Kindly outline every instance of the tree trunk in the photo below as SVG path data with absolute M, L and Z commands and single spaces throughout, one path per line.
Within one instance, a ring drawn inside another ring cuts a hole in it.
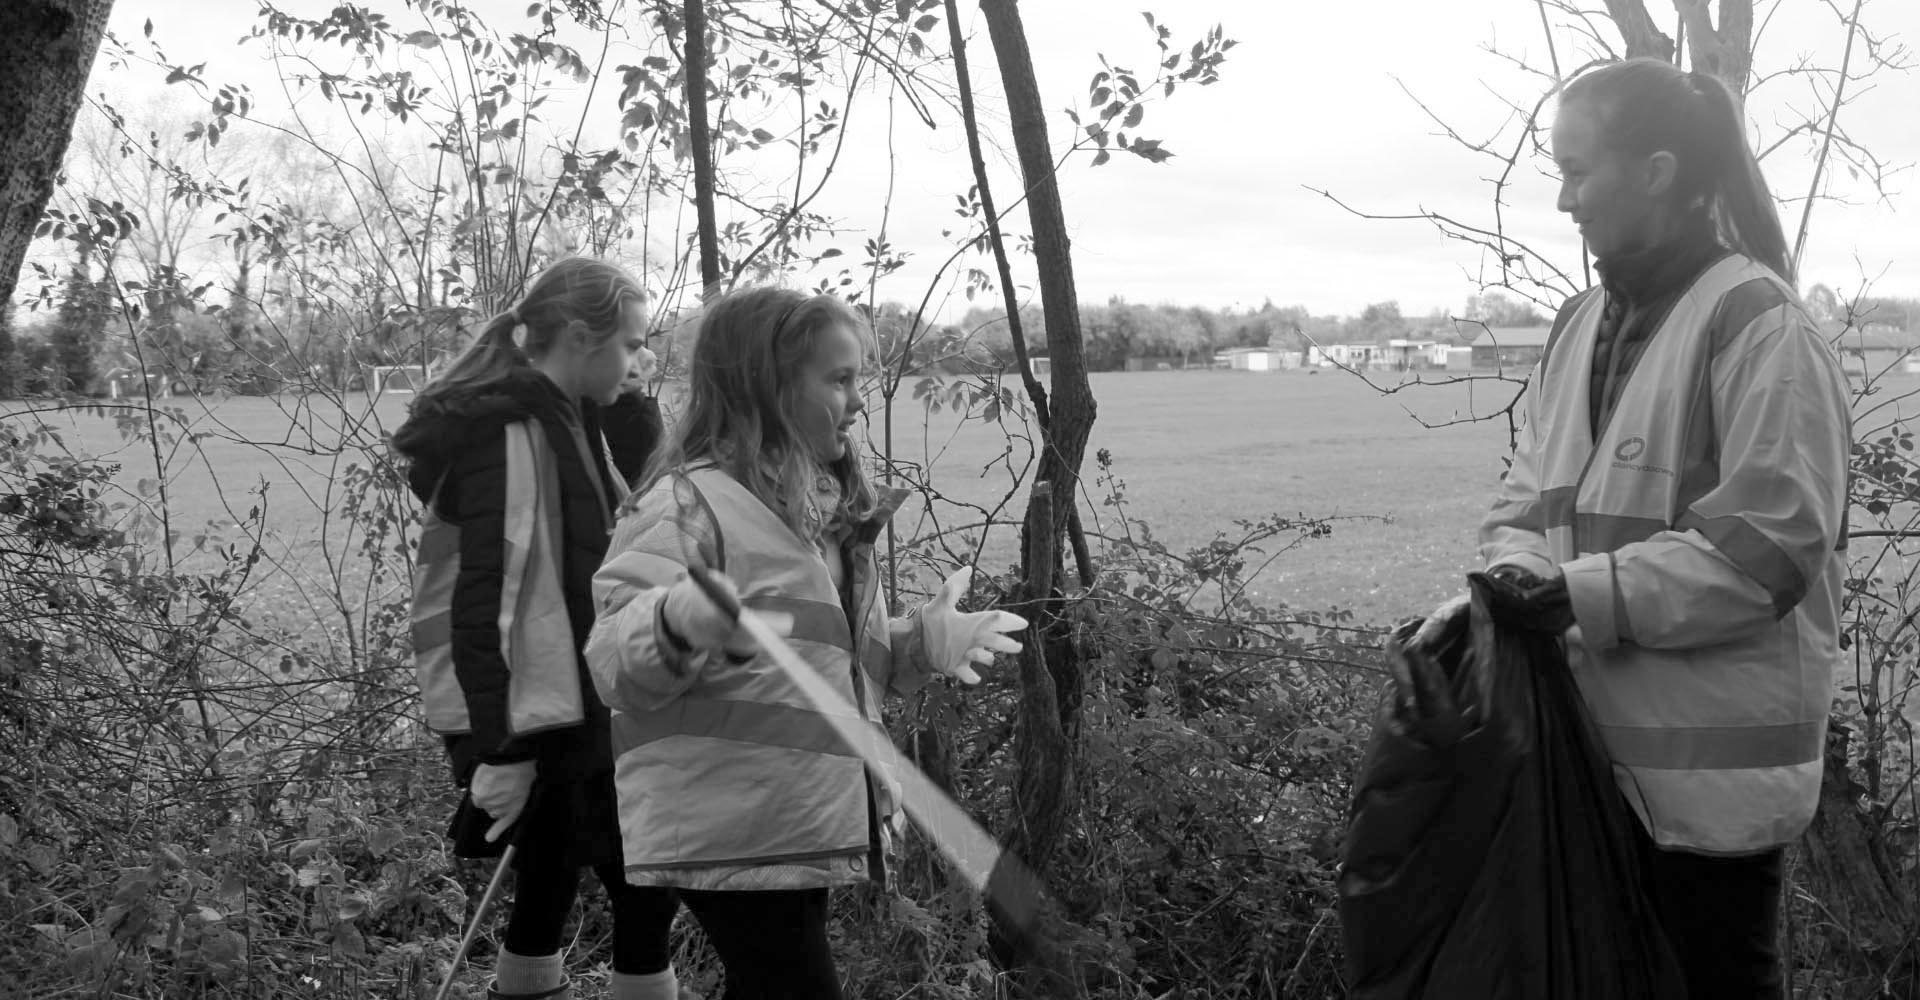
M 710 297 L 719 291 L 721 278 L 716 219 L 713 150 L 707 114 L 706 20 L 703 0 L 684 0 L 684 70 L 691 157 L 693 163 L 700 266 L 704 296 Z
M 1062 535 L 1078 495 L 1078 475 L 1096 408 L 1088 381 L 1067 232 L 1046 129 L 1045 114 L 1016 0 L 980 0 L 1008 100 L 1012 132 L 1024 182 L 1040 284 L 1050 363 L 1049 422 L 1023 529 L 1025 608 L 1030 624 L 1020 661 L 1021 696 L 1015 738 L 1014 810 L 1006 844 L 1043 878 L 1070 819 L 1075 762 L 1071 733 L 1077 732 L 1082 673 L 1067 621 L 1062 618 L 1056 582 L 1062 574 Z M 1039 973 L 1049 961 L 1026 946 L 1009 956 Z
M 1685 27 L 1686 46 L 1693 70 L 1715 76 L 1725 83 L 1735 98 L 1736 110 L 1744 112 L 1744 100 L 1752 65 L 1753 0 L 1719 0 L 1719 26 L 1713 24 L 1708 8 L 1710 0 L 1673 0 Z
M 1674 62 L 1675 44 L 1673 39 L 1660 31 L 1645 7 L 1644 0 L 1605 0 L 1605 5 L 1610 16 L 1622 34 L 1626 47 L 1626 58 L 1652 57 L 1667 62 Z
M 8 95 L 0 101 L 0 303 L 11 300 L 33 233 L 49 201 L 83 99 L 85 85 L 112 8 L 112 0 L 6 0 L 0 3 L 0 94 Z
M 1824 932 L 1815 934 L 1832 960 L 1820 964 L 1850 979 L 1884 983 L 1882 996 L 1906 998 L 1920 996 L 1920 954 L 1915 954 L 1914 943 L 1920 936 L 1920 909 L 1891 856 L 1883 822 L 1879 822 L 1859 804 L 1871 797 L 1848 770 L 1848 729 L 1834 721 L 1830 728 L 1819 807 L 1812 825 L 1800 839 L 1799 854 L 1805 873 L 1793 881 L 1814 901 Z

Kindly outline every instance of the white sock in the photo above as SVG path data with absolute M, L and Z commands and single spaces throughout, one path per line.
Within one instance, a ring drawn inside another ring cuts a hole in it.
M 532 957 L 519 955 L 502 948 L 497 955 L 494 972 L 495 980 L 494 989 L 501 994 L 520 994 L 539 993 L 560 987 L 565 981 L 563 958 L 560 952 L 545 956 Z
M 675 970 L 670 966 L 663 971 L 650 974 L 633 974 L 613 972 L 610 982 L 612 1000 L 677 1000 L 678 986 Z

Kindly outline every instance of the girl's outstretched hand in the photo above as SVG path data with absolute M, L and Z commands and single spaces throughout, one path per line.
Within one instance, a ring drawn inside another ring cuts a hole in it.
M 1018 653 L 1023 645 L 1006 634 L 1026 628 L 1028 623 L 1022 616 L 1000 610 L 966 613 L 957 611 L 956 602 L 969 591 L 973 567 L 963 565 L 947 578 L 940 589 L 919 613 L 925 649 L 933 670 L 969 685 L 979 683 L 980 677 L 972 666 L 989 664 L 996 653 Z

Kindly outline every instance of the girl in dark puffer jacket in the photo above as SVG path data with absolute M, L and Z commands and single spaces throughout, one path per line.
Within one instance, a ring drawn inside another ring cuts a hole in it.
M 428 509 L 416 576 L 414 641 L 428 723 L 446 739 L 455 781 L 467 790 L 449 832 L 461 857 L 498 856 L 509 836 L 517 843 L 515 896 L 488 996 L 495 998 L 566 998 L 569 990 L 559 945 L 583 867 L 593 868 L 611 897 L 614 924 L 614 1000 L 671 1000 L 678 994 L 667 939 L 678 901 L 671 890 L 629 886 L 622 875 L 606 711 L 594 692 L 579 653 L 593 622 L 590 580 L 605 552 L 613 515 L 626 494 L 626 477 L 612 466 L 598 410 L 617 401 L 643 349 L 646 326 L 642 290 L 625 271 L 600 261 L 570 257 L 539 275 L 519 304 L 491 321 L 468 350 L 422 391 L 393 443 L 410 461 L 409 485 Z

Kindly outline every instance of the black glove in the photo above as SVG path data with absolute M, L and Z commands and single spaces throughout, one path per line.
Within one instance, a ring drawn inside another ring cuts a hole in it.
M 1564 578 L 1560 576 L 1544 579 L 1516 565 L 1505 564 L 1483 573 L 1469 575 L 1470 583 L 1478 578 L 1489 616 L 1497 626 L 1514 630 L 1559 635 L 1576 625 Z

